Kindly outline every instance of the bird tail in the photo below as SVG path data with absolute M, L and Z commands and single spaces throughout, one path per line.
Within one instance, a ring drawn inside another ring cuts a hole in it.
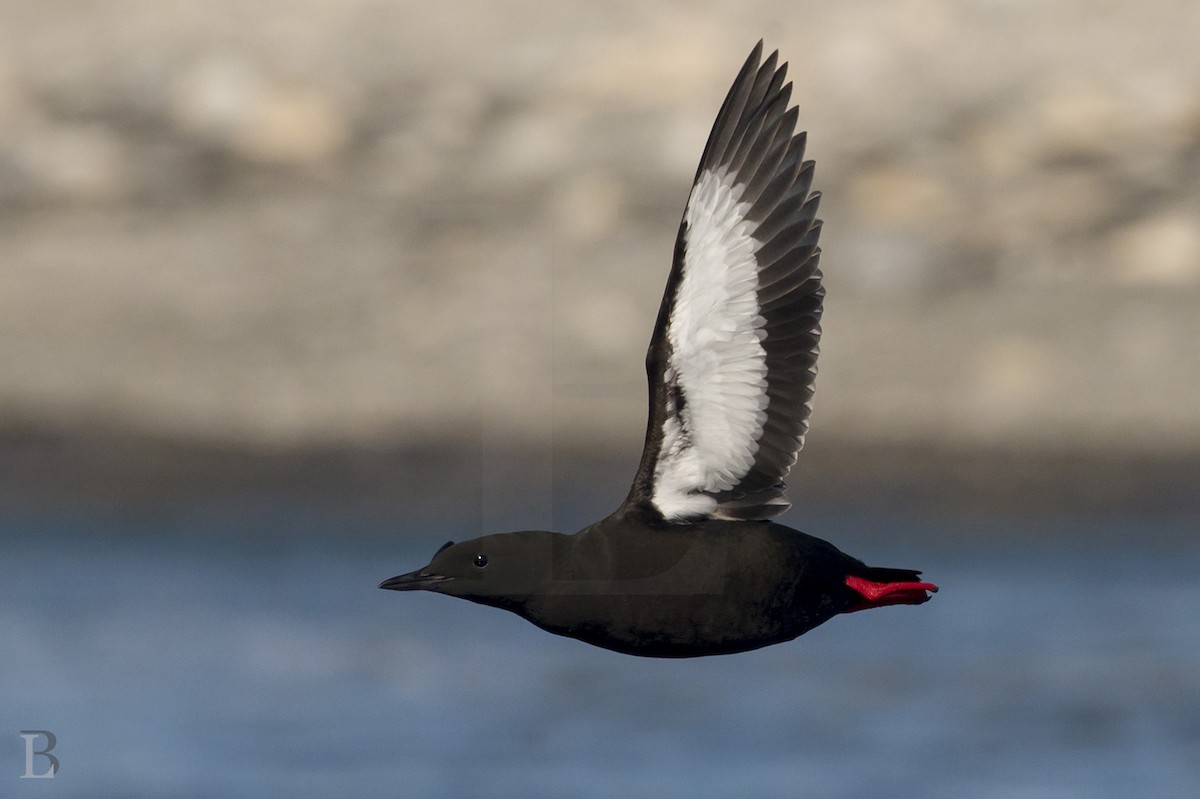
M 939 591 L 935 584 L 919 581 L 921 572 L 913 570 L 873 567 L 868 567 L 858 575 L 848 575 L 844 582 L 857 596 L 857 602 L 844 611 L 848 613 L 878 607 L 897 604 L 922 604 L 931 598 L 930 594 Z

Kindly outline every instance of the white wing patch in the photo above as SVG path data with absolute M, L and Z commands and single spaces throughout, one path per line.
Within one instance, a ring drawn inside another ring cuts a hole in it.
M 693 188 L 685 214 L 687 240 L 682 276 L 668 323 L 670 358 L 662 380 L 668 392 L 662 444 L 655 468 L 652 502 L 667 520 L 710 515 L 718 501 L 708 493 L 729 490 L 751 469 L 767 415 L 766 353 L 762 345 L 765 321 L 757 303 L 758 269 L 755 253 L 760 244 L 752 235 L 756 226 L 744 218 L 750 204 L 738 201 L 744 188 L 722 169 L 704 171 Z

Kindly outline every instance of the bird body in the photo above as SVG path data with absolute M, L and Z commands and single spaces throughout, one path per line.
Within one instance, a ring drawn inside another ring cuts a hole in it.
M 788 106 L 791 89 L 775 52 L 762 61 L 760 41 L 744 65 L 719 112 L 699 165 L 677 237 L 673 264 L 646 358 L 650 406 L 644 451 L 628 497 L 613 514 L 573 535 L 536 531 L 496 534 L 442 547 L 427 567 L 385 581 L 380 588 L 429 590 L 512 611 L 548 631 L 624 653 L 662 658 L 737 653 L 791 640 L 836 615 L 889 604 L 920 604 L 938 589 L 911 570 L 868 567 L 827 542 L 771 521 L 789 507 L 784 483 L 809 430 L 824 293 L 819 266 L 819 193 L 812 191 L 813 162 L 804 160 L 805 133 L 795 134 L 797 108 Z
M 384 582 L 383 587 L 395 589 L 426 588 L 513 612 L 547 631 L 620 652 L 657 657 L 684 657 L 745 651 L 794 639 L 838 614 L 891 603 L 898 597 L 924 602 L 932 584 L 919 583 L 916 571 L 871 568 L 823 540 L 770 521 L 709 520 L 681 527 L 626 508 L 572 535 L 541 531 L 496 534 L 444 547 L 425 569 Z M 898 586 L 871 600 L 851 585 Z M 428 584 L 430 574 L 451 579 Z
M 615 514 L 573 535 L 552 538 L 544 583 L 521 604 L 507 608 L 546 630 L 624 653 L 663 657 L 678 657 L 739 652 L 791 640 L 864 600 L 837 575 L 869 575 L 872 570 L 827 542 L 772 522 L 706 521 L 680 529 L 636 515 Z M 466 549 L 488 549 L 486 539 Z

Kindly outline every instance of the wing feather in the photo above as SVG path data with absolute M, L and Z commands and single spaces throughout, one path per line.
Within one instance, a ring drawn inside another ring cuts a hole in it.
M 806 135 L 796 132 L 798 109 L 789 106 L 792 89 L 776 51 L 763 60 L 760 41 L 741 69 L 719 111 L 696 174 L 676 242 L 675 257 L 646 359 L 649 388 L 649 415 L 645 450 L 626 504 L 676 523 L 702 518 L 770 519 L 788 508 L 784 480 L 802 447 L 810 416 L 824 292 L 819 267 L 819 193 L 811 191 L 814 162 L 804 160 Z

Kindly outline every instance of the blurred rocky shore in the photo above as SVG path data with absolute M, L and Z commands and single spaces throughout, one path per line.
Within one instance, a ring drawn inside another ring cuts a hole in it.
M 813 432 L 800 479 L 825 492 L 1016 506 L 1159 504 L 1197 508 L 1200 446 L 1200 4 L 1187 0 L 1117 3 L 1092 0 L 883 0 L 631 3 L 362 0 L 235 3 L 218 0 L 0 0 L 0 459 L 3 502 L 73 493 L 138 498 L 198 485 L 338 486 L 373 494 L 435 492 L 466 463 L 494 463 L 507 480 L 567 471 L 632 474 L 644 427 L 643 356 L 665 279 L 678 219 L 708 128 L 733 75 L 760 36 L 787 59 L 823 198 L 826 322 Z

